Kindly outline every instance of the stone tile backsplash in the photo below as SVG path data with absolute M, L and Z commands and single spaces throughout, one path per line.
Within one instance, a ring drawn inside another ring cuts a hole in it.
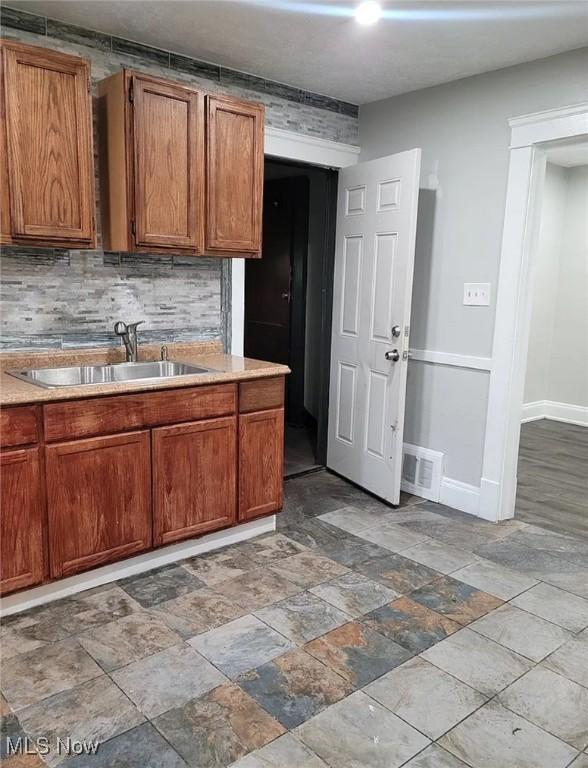
M 72 251 L 15 246 L 3 248 L 0 263 L 0 294 L 2 305 L 0 320 L 0 344 L 3 349 L 25 347 L 65 347 L 119 344 L 120 340 L 111 332 L 117 319 L 146 321 L 139 331 L 144 342 L 219 339 L 230 345 L 230 260 L 143 254 L 133 255 L 96 251 Z M 357 106 L 243 73 L 3 6 L 1 10 L 2 37 L 82 56 L 91 61 L 93 84 L 124 67 L 136 68 L 156 75 L 184 81 L 207 89 L 263 102 L 266 108 L 266 125 L 349 144 L 357 143 L 358 129 Z M 100 243 L 100 203 L 97 191 L 97 229 Z

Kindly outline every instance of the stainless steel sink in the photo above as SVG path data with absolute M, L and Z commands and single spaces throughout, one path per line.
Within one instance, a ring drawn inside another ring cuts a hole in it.
M 163 361 L 126 363 L 91 366 L 81 366 L 57 368 L 45 368 L 26 370 L 11 370 L 7 371 L 10 375 L 44 388 L 55 388 L 59 387 L 102 384 L 163 379 L 173 377 L 189 376 L 208 373 L 212 370 L 191 364 L 164 360 Z

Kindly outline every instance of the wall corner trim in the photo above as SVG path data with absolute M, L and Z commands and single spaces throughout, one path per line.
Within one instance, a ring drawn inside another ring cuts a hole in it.
M 476 486 L 448 477 L 443 477 L 441 482 L 440 495 L 440 503 L 474 516 L 480 517 L 480 488 Z

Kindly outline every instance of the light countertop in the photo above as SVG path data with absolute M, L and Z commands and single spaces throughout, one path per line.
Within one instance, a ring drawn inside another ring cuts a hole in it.
M 5 370 L 75 366 L 125 362 L 123 347 L 48 351 L 25 350 L 0 354 L 0 405 L 5 406 L 94 397 L 98 396 L 226 383 L 249 379 L 263 378 L 288 374 L 291 370 L 285 365 L 261 361 L 224 354 L 220 342 L 175 343 L 167 344 L 169 360 L 196 364 L 213 370 L 203 374 L 151 380 L 61 387 L 46 389 L 8 375 Z M 139 360 L 160 360 L 160 345 L 139 345 Z

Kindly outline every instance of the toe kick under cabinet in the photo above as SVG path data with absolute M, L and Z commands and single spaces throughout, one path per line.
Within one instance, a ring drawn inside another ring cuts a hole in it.
M 4 408 L 1 412 L 0 532 L 1 536 L 0 590 L 3 594 L 62 578 L 170 543 L 202 535 L 279 511 L 282 505 L 283 469 L 284 380 L 282 376 L 234 383 L 116 395 Z

